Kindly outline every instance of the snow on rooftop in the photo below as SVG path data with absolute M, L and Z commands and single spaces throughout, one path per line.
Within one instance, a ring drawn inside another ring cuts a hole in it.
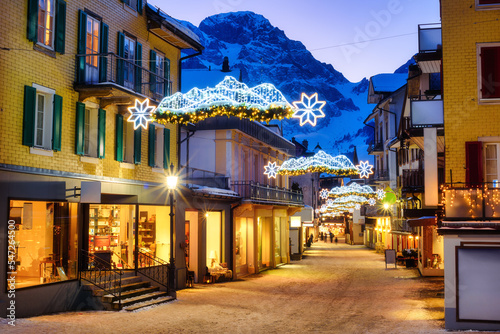
M 382 73 L 384 74 L 379 74 L 371 77 L 371 82 L 373 86 L 374 92 L 393 92 L 401 87 L 406 84 L 408 76 L 406 73 Z
M 158 8 L 148 3 L 147 2 L 147 6 L 152 10 L 157 12 L 165 21 L 171 25 L 176 29 L 177 29 L 196 42 L 201 45 L 202 44 L 198 35 L 196 34 L 188 28 L 175 19 L 164 12 L 160 9 L 158 13 L 159 8 Z
M 240 197 L 240 195 L 232 190 L 209 187 L 205 187 L 201 186 L 198 188 L 194 188 L 191 190 L 197 193 L 200 193 L 208 195 L 226 196 L 235 197 Z

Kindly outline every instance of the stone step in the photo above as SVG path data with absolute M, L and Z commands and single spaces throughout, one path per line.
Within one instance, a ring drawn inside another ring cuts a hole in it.
M 138 289 L 131 290 L 122 292 L 121 297 L 122 301 L 131 298 L 142 295 L 148 294 L 159 290 L 159 286 L 150 286 L 149 282 L 145 282 L 149 284 L 148 285 L 147 287 L 142 287 Z M 115 302 L 117 298 L 113 295 L 109 294 L 102 296 L 102 300 L 104 303 L 108 303 Z
M 147 301 L 153 299 L 161 297 L 165 297 L 168 296 L 166 292 L 160 291 L 155 291 L 157 292 L 146 293 L 148 294 L 143 294 L 129 298 L 123 299 L 123 297 L 122 296 L 121 304 L 121 308 L 132 305 L 133 304 Z M 112 308 L 116 310 L 120 309 L 119 302 L 120 301 L 116 300 L 112 302 Z
M 123 282 L 122 281 L 121 289 L 116 288 L 108 291 L 107 292 L 101 289 L 93 290 L 93 296 L 97 296 L 102 297 L 110 292 L 116 292 L 116 293 L 121 290 L 122 294 L 127 291 L 140 289 L 141 288 L 145 288 L 151 286 L 150 282 L 146 281 L 137 281 L 139 282 L 135 282 L 127 284 L 123 284 Z
M 171 296 L 164 296 L 166 297 L 161 297 L 150 300 L 143 302 L 132 304 L 124 308 L 123 309 L 127 311 L 133 311 L 150 306 L 156 305 L 168 302 L 175 300 L 175 298 Z
M 124 285 L 141 282 L 143 281 L 142 277 L 138 276 L 122 276 L 122 286 Z M 81 281 L 86 283 L 82 284 L 82 289 L 87 290 L 100 290 L 100 288 L 89 282 L 83 279 Z M 115 282 L 118 280 L 113 280 L 110 282 Z M 107 283 L 111 281 L 103 281 Z

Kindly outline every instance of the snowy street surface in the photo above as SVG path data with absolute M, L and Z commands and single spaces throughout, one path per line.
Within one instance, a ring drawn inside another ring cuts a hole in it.
M 452 333 L 444 330 L 443 278 L 422 278 L 416 269 L 394 268 L 385 269 L 384 256 L 363 246 L 347 246 L 341 238 L 338 244 L 316 242 L 306 252 L 302 260 L 237 281 L 213 284 L 198 284 L 193 288 L 179 291 L 176 301 L 132 312 L 87 311 L 64 313 L 17 320 L 15 327 L 7 325 L 5 319 L 0 320 L 0 333 L 220 333 Z

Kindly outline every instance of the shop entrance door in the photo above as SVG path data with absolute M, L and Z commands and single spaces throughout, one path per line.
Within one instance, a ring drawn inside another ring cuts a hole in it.
M 89 253 L 102 261 L 102 265 L 109 265 L 110 268 L 127 269 L 134 269 L 135 230 L 134 228 L 135 216 L 135 205 L 89 205 Z

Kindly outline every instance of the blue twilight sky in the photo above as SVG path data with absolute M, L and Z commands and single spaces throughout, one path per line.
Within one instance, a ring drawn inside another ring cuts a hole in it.
M 440 23 L 439 0 L 148 0 L 148 2 L 161 8 L 164 12 L 177 19 L 188 21 L 197 26 L 206 17 L 220 13 L 240 11 L 251 11 L 263 15 L 275 26 L 284 31 L 288 38 L 301 41 L 317 60 L 331 64 L 349 80 L 355 82 L 379 73 L 391 73 L 418 51 L 418 24 Z

